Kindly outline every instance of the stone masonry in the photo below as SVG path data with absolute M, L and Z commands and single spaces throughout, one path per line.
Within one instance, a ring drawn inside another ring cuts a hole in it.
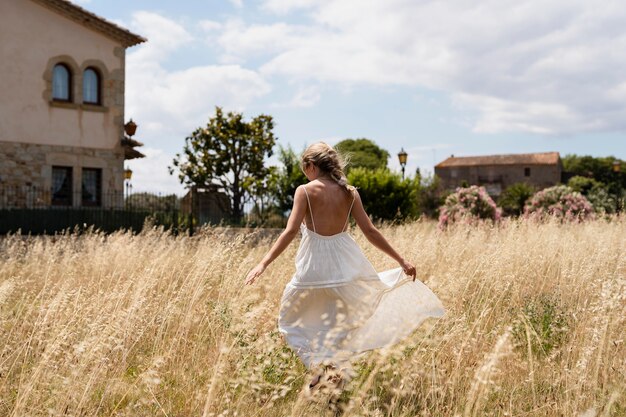
M 76 196 L 80 196 L 82 180 L 82 168 L 97 168 L 102 170 L 102 192 L 103 196 L 102 203 L 103 207 L 112 207 L 121 205 L 123 194 L 123 165 L 124 161 L 122 149 L 110 150 L 63 146 L 43 145 L 8 142 L 2 142 L 0 146 L 0 207 L 22 207 L 49 206 L 51 201 L 52 173 L 52 166 L 72 167 L 73 175 L 72 193 Z M 75 198 L 73 204 L 76 207 L 80 206 L 80 198 Z

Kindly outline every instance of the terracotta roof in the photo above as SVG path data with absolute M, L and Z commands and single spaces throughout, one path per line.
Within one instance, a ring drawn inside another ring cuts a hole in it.
M 31 0 L 66 17 L 83 25 L 88 28 L 101 33 L 110 38 L 119 42 L 126 48 L 146 41 L 146 39 L 127 30 L 81 7 L 74 4 L 67 0 Z
M 517 154 L 461 157 L 456 157 L 452 156 L 436 165 L 437 168 L 454 167 L 479 166 L 500 165 L 551 165 L 558 164 L 560 157 L 559 152 L 549 152 L 545 153 Z

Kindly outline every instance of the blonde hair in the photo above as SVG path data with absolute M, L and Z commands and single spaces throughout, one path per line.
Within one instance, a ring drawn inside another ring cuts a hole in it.
M 315 165 L 323 173 L 327 175 L 348 191 L 350 191 L 350 188 L 347 183 L 347 179 L 344 170 L 347 164 L 346 158 L 335 150 L 333 147 L 323 142 L 319 142 L 309 146 L 304 152 L 301 157 L 301 166 L 303 170 L 310 164 Z

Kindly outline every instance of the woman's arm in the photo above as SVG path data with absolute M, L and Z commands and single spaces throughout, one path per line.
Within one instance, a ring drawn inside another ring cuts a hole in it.
M 397 261 L 402 268 L 405 274 L 412 277 L 415 281 L 416 274 L 416 270 L 414 266 L 403 258 L 389 243 L 380 232 L 372 223 L 369 217 L 365 211 L 360 197 L 357 191 L 355 189 L 355 200 L 352 212 L 352 214 L 357 224 L 362 231 L 369 242 L 392 258 Z
M 298 233 L 300 225 L 304 218 L 306 211 L 306 197 L 302 188 L 304 186 L 299 186 L 294 195 L 294 203 L 286 227 L 272 247 L 257 266 L 250 271 L 246 278 L 245 283 L 249 285 L 254 283 L 257 278 L 264 272 L 268 265 L 276 259 L 287 247 Z

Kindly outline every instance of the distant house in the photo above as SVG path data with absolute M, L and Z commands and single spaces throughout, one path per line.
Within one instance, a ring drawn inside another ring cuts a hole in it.
M 116 205 L 121 199 L 112 200 L 106 196 L 122 196 L 124 184 L 124 160 L 144 156 L 132 148 L 141 144 L 124 138 L 124 114 L 125 54 L 127 48 L 146 40 L 66 0 L 1 0 L 0 29 L 0 207 L 65 206 L 74 207 Z
M 519 154 L 461 157 L 452 156 L 441 162 L 435 166 L 435 173 L 441 180 L 443 188 L 452 189 L 466 183 L 470 185 L 483 185 L 491 195 L 496 197 L 511 184 L 523 182 L 534 186 L 540 189 L 555 185 L 561 181 L 562 173 L 562 163 L 558 152 Z
M 182 199 L 181 204 L 181 211 L 185 214 L 193 214 L 194 218 L 197 219 L 198 225 L 211 224 L 219 224 L 223 221 L 231 218 L 231 200 L 225 193 L 220 191 L 215 186 L 207 187 L 201 187 L 193 186 Z

